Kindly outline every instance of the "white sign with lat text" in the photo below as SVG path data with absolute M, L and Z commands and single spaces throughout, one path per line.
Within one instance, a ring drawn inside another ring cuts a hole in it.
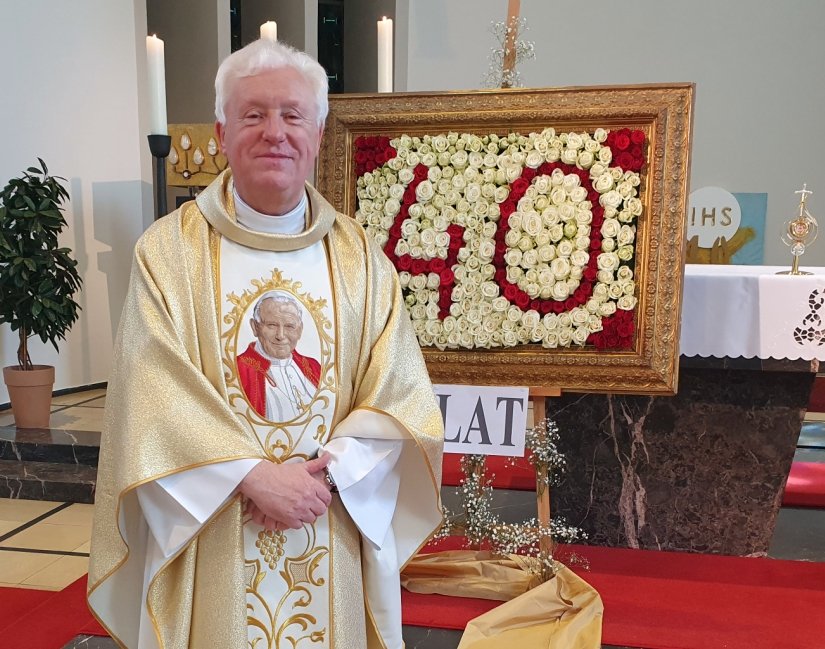
M 472 454 L 523 457 L 524 453 L 529 391 L 526 387 L 473 386 L 459 385 L 433 385 L 440 408 L 445 430 L 444 452 L 463 454 Z

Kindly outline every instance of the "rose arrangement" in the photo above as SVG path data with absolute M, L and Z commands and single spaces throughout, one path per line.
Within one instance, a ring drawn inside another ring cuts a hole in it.
M 421 346 L 474 349 L 537 343 L 549 348 L 591 344 L 600 349 L 631 348 L 635 332 L 636 287 L 634 277 L 636 221 L 644 209 L 638 194 L 647 146 L 643 131 L 595 129 L 593 133 L 558 133 L 549 127 L 538 133 L 501 136 L 449 133 L 432 136 L 360 137 L 354 142 L 357 180 L 356 218 L 383 249 L 398 270 L 404 296 Z

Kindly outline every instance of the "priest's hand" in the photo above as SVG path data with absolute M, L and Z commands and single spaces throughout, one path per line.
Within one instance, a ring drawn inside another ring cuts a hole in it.
M 239 490 L 254 507 L 247 508 L 254 521 L 270 529 L 299 529 L 306 523 L 311 523 L 325 513 L 332 499 L 330 491 L 323 479 L 323 471 L 331 459 L 329 454 L 306 462 L 278 464 L 264 460 L 257 464 L 247 475 L 239 486 Z

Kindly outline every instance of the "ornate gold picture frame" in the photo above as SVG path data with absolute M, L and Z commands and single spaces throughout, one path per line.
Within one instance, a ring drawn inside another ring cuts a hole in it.
M 587 179 L 593 156 L 582 151 L 600 152 L 612 145 L 599 172 L 614 173 L 615 188 L 623 189 L 625 203 L 619 204 L 617 230 L 627 207 L 628 183 L 633 180 L 632 195 L 643 207 L 624 221 L 634 239 L 625 261 L 629 297 L 624 298 L 624 337 L 605 336 L 598 321 L 592 324 L 593 337 L 570 344 L 569 336 L 560 344 L 549 334 L 540 345 L 530 341 L 490 348 L 449 348 L 441 331 L 440 345 L 421 345 L 431 377 L 435 383 L 553 387 L 568 391 L 648 394 L 675 393 L 677 386 L 680 316 L 685 248 L 686 197 L 688 192 L 694 84 L 658 85 L 363 95 L 333 95 L 319 158 L 317 187 L 337 209 L 366 222 L 364 196 L 388 159 L 403 149 L 416 150 L 409 166 L 416 165 L 421 154 L 443 155 L 443 138 L 449 136 L 449 152 L 471 146 L 485 156 L 487 150 L 498 150 L 526 168 L 525 155 L 537 147 L 550 162 L 559 156 L 546 152 L 546 145 L 579 149 L 579 156 L 562 150 L 562 160 L 530 169 L 525 186 L 539 176 L 580 175 L 590 202 L 600 214 L 582 232 L 597 236 L 590 255 L 592 272 L 597 273 L 596 257 L 615 249 L 602 240 L 599 227 L 618 212 L 612 202 L 594 190 L 597 178 Z M 524 299 L 521 313 L 535 308 L 537 318 L 554 313 L 553 300 L 519 270 L 503 269 L 499 284 L 512 283 L 508 299 Z M 404 242 L 395 251 L 399 234 L 387 234 L 376 218 L 367 232 L 379 232 L 379 241 L 397 265 L 416 257 Z M 518 240 L 518 235 L 502 233 L 495 242 L 501 256 Z M 441 317 L 451 314 L 451 284 L 441 287 Z M 504 222 L 504 203 L 490 192 L 489 202 L 500 227 Z M 566 302 L 584 313 L 589 293 L 576 302 L 581 287 Z M 559 288 L 564 296 L 582 283 L 581 272 Z M 428 176 L 426 167 L 417 181 L 437 186 L 442 172 Z M 401 164 L 384 169 L 391 183 L 403 184 L 395 178 Z M 415 187 L 402 186 L 405 199 L 416 201 Z M 432 267 L 419 260 L 419 271 L 425 278 Z M 541 205 L 550 203 L 551 182 L 547 180 L 548 191 Z M 457 164 L 460 173 L 467 161 L 463 154 Z M 396 205 L 382 207 L 391 215 L 397 213 Z M 459 256 L 446 257 L 451 282 L 450 264 Z M 426 201 L 430 188 L 417 194 Z M 507 186 L 514 197 L 517 183 Z M 605 324 L 613 312 L 603 311 Z

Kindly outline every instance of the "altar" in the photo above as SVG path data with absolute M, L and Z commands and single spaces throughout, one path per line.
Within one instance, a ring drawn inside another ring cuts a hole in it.
M 564 482 L 552 492 L 553 509 L 589 534 L 588 543 L 596 545 L 727 554 L 745 556 L 766 555 L 818 364 L 825 357 L 820 310 L 825 292 L 825 269 L 809 269 L 813 275 L 789 277 L 775 274 L 779 267 L 690 265 L 686 267 L 681 327 L 678 393 L 673 397 L 582 394 L 569 393 L 548 401 L 547 410 L 554 415 L 562 435 L 560 446 L 570 465 Z

